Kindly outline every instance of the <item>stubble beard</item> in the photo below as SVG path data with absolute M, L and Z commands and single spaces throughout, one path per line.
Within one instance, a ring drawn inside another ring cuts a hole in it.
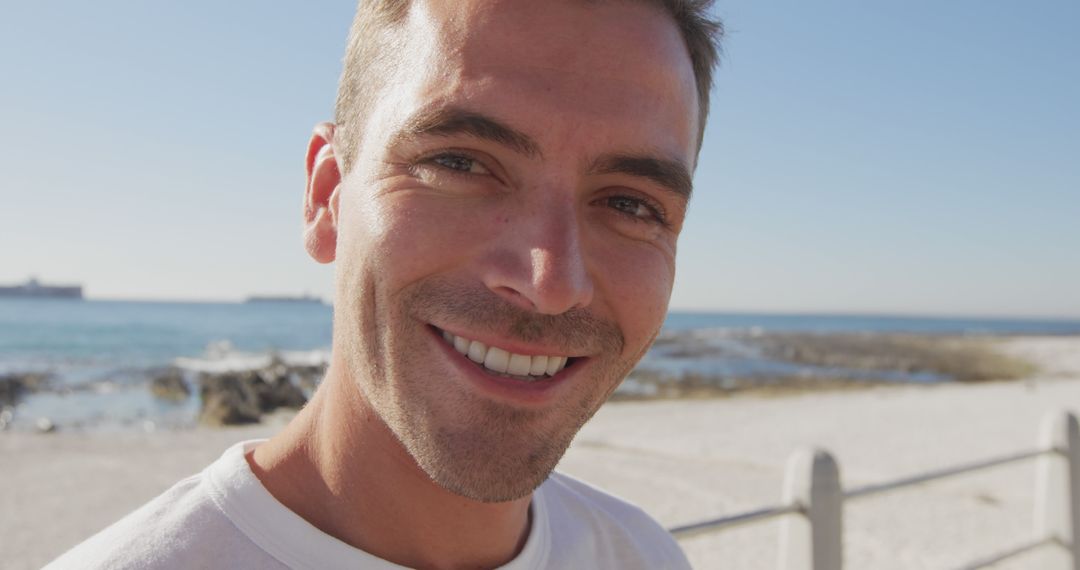
M 368 369 L 354 371 L 366 400 L 423 472 L 439 486 L 458 495 L 485 503 L 510 501 L 528 496 L 548 478 L 575 436 L 637 362 L 620 358 L 625 340 L 617 326 L 581 311 L 570 315 L 545 316 L 526 313 L 483 291 L 469 290 L 441 281 L 426 281 L 402 291 L 394 302 L 382 304 L 394 313 L 377 327 L 376 337 L 363 344 L 358 362 L 368 362 Z M 542 340 L 557 346 L 596 346 L 591 378 L 574 378 L 578 386 L 571 397 L 544 410 L 528 410 L 477 396 L 446 375 L 457 373 L 444 364 L 433 365 L 429 347 L 425 322 L 448 319 L 456 323 L 472 323 L 487 330 L 506 330 L 523 341 Z M 371 370 L 379 371 L 379 378 L 370 377 Z
M 592 414 L 584 405 L 575 410 L 559 410 L 560 423 L 553 425 L 537 414 L 525 412 L 490 402 L 474 402 L 454 417 L 471 418 L 453 425 L 412 421 L 398 422 L 392 429 L 423 471 L 436 483 L 452 493 L 481 502 L 506 502 L 527 496 L 544 482 L 565 452 L 576 433 Z M 446 412 L 446 406 L 439 412 L 432 412 L 425 401 L 404 412 L 414 417 L 429 417 Z

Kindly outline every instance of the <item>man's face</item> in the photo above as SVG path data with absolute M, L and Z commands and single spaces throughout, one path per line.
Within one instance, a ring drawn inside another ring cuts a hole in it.
M 684 217 L 698 129 L 694 79 L 686 48 L 672 20 L 659 9 L 639 2 L 524 2 L 434 0 L 415 3 L 401 32 L 400 63 L 372 107 L 363 111 L 364 126 L 352 168 L 338 190 L 336 345 L 366 400 L 419 465 L 438 485 L 481 502 L 525 497 L 547 477 L 574 436 L 642 356 L 662 325 L 674 276 L 676 239 Z

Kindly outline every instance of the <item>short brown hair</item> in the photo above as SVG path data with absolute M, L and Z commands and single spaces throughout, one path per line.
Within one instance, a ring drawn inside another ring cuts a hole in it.
M 407 16 L 411 0 L 360 0 L 349 36 L 335 109 L 335 121 L 338 126 L 337 142 L 339 159 L 345 172 L 351 170 L 351 162 L 357 149 L 359 133 L 358 115 L 361 109 L 369 105 L 378 91 L 377 87 L 388 66 L 392 65 L 394 39 L 390 31 Z M 679 29 L 686 45 L 694 71 L 700 112 L 699 116 L 698 151 L 701 146 L 708 113 L 713 71 L 718 63 L 723 27 L 721 20 L 712 18 L 708 12 L 715 0 L 643 0 L 663 7 L 672 17 Z

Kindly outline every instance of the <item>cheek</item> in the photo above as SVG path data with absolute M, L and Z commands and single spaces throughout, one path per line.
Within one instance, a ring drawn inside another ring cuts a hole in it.
M 674 256 L 652 245 L 629 246 L 622 244 L 599 249 L 594 269 L 608 309 L 613 312 L 628 341 L 628 349 L 639 349 L 642 344 L 651 340 L 665 318 L 674 278 Z
M 390 280 L 393 286 L 401 286 L 430 275 L 450 270 L 475 257 L 477 250 L 497 241 L 503 224 L 498 212 L 493 208 L 463 200 L 403 193 L 397 196 L 387 196 L 368 212 L 363 222 L 365 228 L 349 240 L 357 243 L 356 249 L 365 251 L 370 257 L 370 265 L 378 267 L 380 281 Z

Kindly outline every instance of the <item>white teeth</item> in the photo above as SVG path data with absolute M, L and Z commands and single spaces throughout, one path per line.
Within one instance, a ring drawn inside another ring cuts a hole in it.
M 489 347 L 483 363 L 486 368 L 502 373 L 507 371 L 510 354 L 506 351 L 497 347 Z
M 516 376 L 552 376 L 565 367 L 568 357 L 564 356 L 549 356 L 545 355 L 533 356 L 510 353 L 503 349 L 496 347 L 490 347 L 478 341 L 474 341 L 442 331 L 442 337 L 460 353 L 466 356 L 471 360 L 493 371 Z
M 538 376 L 546 374 L 547 365 L 549 358 L 548 356 L 533 356 L 531 359 L 530 369 L 527 374 Z
M 511 354 L 507 368 L 507 373 L 514 375 L 526 376 L 530 374 L 532 357 L 518 354 Z
M 472 341 L 468 348 L 467 355 L 472 361 L 479 363 L 483 363 L 487 352 L 487 348 L 484 344 L 477 341 Z
M 549 375 L 554 375 L 565 366 L 567 359 L 566 357 L 550 357 L 548 361 L 547 366 L 546 373 Z

